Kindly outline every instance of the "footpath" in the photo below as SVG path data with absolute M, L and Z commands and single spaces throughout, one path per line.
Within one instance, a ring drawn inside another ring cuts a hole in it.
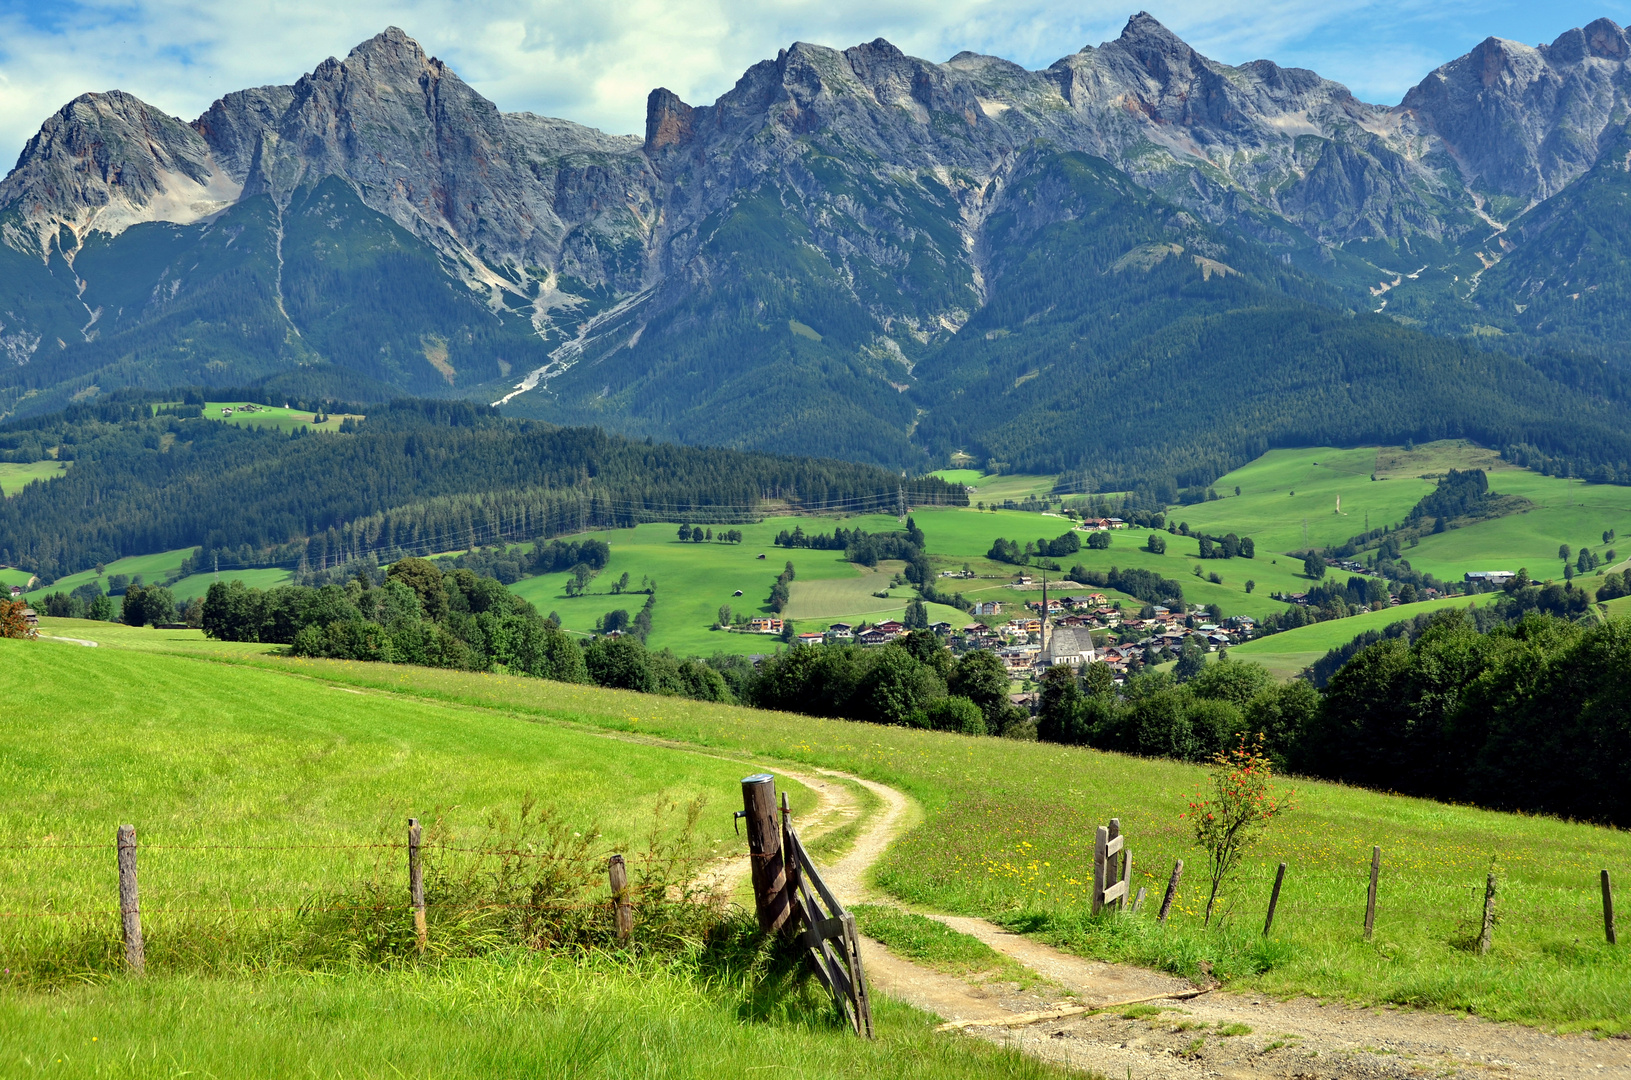
M 1028 985 L 956 977 L 916 964 L 869 938 L 862 938 L 863 966 L 871 988 L 941 1017 L 948 1028 L 1072 1068 L 1133 1080 L 1216 1077 L 1313 1079 L 1484 1076 L 1523 1078 L 1631 1078 L 1631 1040 L 1550 1033 L 1513 1024 L 1400 1008 L 1364 1008 L 1307 998 L 1281 1000 L 1215 989 L 1181 1000 L 1157 995 L 1190 994 L 1201 988 L 1172 975 L 1081 958 L 1018 935 L 985 920 L 916 911 L 976 938 L 1040 977 Z M 862 786 L 879 799 L 881 806 L 861 823 L 851 848 L 821 869 L 825 879 L 846 904 L 880 904 L 914 911 L 870 887 L 867 873 L 912 816 L 910 797 L 882 784 L 836 772 L 784 773 L 819 793 L 819 807 L 801 827 L 815 836 L 860 815 L 850 784 Z M 1035 1014 L 1145 999 L 1157 1000 L 1056 1019 L 1027 1022 Z M 746 876 L 744 855 L 726 865 L 721 882 Z

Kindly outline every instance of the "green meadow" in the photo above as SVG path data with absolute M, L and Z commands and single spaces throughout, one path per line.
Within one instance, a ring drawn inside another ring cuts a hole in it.
M 1473 597 L 1450 597 L 1404 605 L 1297 628 L 1229 647 L 1229 657 L 1261 663 L 1279 678 L 1290 679 L 1333 649 L 1345 645 L 1358 635 L 1369 630 L 1380 630 L 1393 623 L 1413 618 L 1422 613 L 1494 602 L 1497 594 L 1484 594 Z
M 751 951 L 734 960 L 682 942 L 665 954 L 519 948 L 390 965 L 340 959 L 313 971 L 279 958 L 275 943 L 337 887 L 405 873 L 404 819 L 416 814 L 436 841 L 483 843 L 494 815 L 515 819 L 528 795 L 544 799 L 566 825 L 592 837 L 591 852 L 641 851 L 655 820 L 660 838 L 676 836 L 677 815 L 653 818 L 655 806 L 707 798 L 696 839 L 709 851 L 737 851 L 730 815 L 741 776 L 761 765 L 734 755 L 606 737 L 597 726 L 348 685 L 297 666 L 229 666 L 203 659 L 44 642 L 0 641 L 0 679 L 11 699 L 29 702 L 30 718 L 0 731 L 0 951 L 7 990 L 0 994 L 0 1074 L 164 1077 L 190 1073 L 225 1077 L 510 1075 L 699 1078 L 777 1068 L 812 1077 L 1050 1077 L 1064 1074 L 997 1048 L 933 1034 L 933 1019 L 884 999 L 875 1004 L 878 1040 L 863 1043 L 839 1025 L 816 987 Z M 121 976 L 112 833 L 126 821 L 137 825 L 147 977 Z M 813 805 L 807 789 L 783 778 L 797 814 Z M 55 959 L 62 974 L 41 987 L 37 970 Z M 352 674 L 365 679 L 405 672 L 377 669 Z
M 315 423 L 315 413 L 274 406 L 255 405 L 256 411 L 246 413 L 241 411 L 248 402 L 207 402 L 204 408 L 204 418 L 246 427 L 267 428 L 288 432 L 300 427 L 308 427 L 315 431 L 337 431 L 342 421 L 348 417 L 360 420 L 362 415 L 340 414 L 328 414 L 328 419 L 322 423 Z M 223 409 L 233 408 L 232 416 L 223 416 Z
M 239 580 L 252 587 L 265 589 L 288 583 L 292 580 L 292 571 L 280 568 L 252 568 L 194 574 L 179 579 L 169 587 L 177 602 L 184 602 L 205 595 L 213 582 Z M 195 549 L 178 549 L 152 555 L 128 557 L 106 564 L 101 582 L 105 591 L 107 575 L 122 574 L 133 578 L 140 574 L 145 585 L 157 584 L 176 572 Z M 61 592 L 69 593 L 80 586 L 98 580 L 94 569 L 66 576 L 47 586 L 37 587 L 25 597 L 33 603 L 49 593 Z M 0 571 L 0 582 L 26 584 L 30 574 L 6 568 Z
M 195 549 L 184 548 L 146 555 L 125 557 L 104 565 L 104 575 L 123 574 L 132 577 L 141 575 L 145 584 L 154 584 L 176 572 Z M 32 603 L 47 594 L 57 592 L 70 593 L 80 586 L 97 580 L 98 576 L 94 568 L 59 578 L 49 586 L 38 587 L 25 596 Z M 106 590 L 105 576 L 102 584 Z
M 7 498 L 18 494 L 28 484 L 34 481 L 47 481 L 63 475 L 71 465 L 72 461 L 59 461 L 52 459 L 28 463 L 0 462 L 0 489 Z
M 1209 533 L 1232 531 L 1253 537 L 1259 548 L 1282 552 L 1313 546 L 1336 546 L 1369 528 L 1398 524 L 1449 468 L 1485 468 L 1492 493 L 1525 497 L 1533 504 L 1528 510 L 1427 536 L 1402 553 L 1414 568 L 1456 582 L 1468 571 L 1528 568 L 1535 579 L 1562 578 L 1559 545 L 1602 551 L 1617 545 L 1602 541 L 1604 531 L 1631 532 L 1631 488 L 1550 477 L 1502 462 L 1493 452 L 1463 441 L 1445 441 L 1413 447 L 1277 449 L 1216 481 L 1217 501 L 1172 508 L 1168 517 Z
M 1242 875 L 1225 893 L 1218 927 L 1203 927 L 1204 867 L 1180 814 L 1206 777 L 1201 767 L 1077 748 L 823 720 L 532 680 L 275 658 L 248 658 L 238 663 L 300 672 L 315 680 L 518 715 L 667 738 L 718 750 L 847 770 L 906 791 L 923 806 L 925 818 L 892 847 L 875 873 L 877 882 L 894 896 L 940 911 L 986 916 L 1085 954 L 1198 975 L 1203 962 L 1239 989 L 1458 1011 L 1564 1029 L 1631 1031 L 1631 950 L 1607 947 L 1603 938 L 1597 872 L 1608 867 L 1618 880 L 1631 880 L 1631 833 L 1541 817 L 1506 814 L 1304 780 L 1294 781 L 1294 807 L 1249 854 Z M 1094 827 L 1118 816 L 1135 860 L 1134 884 L 1159 896 L 1175 858 L 1189 862 L 1172 922 L 1159 929 L 1149 903 L 1141 916 L 1094 920 L 1088 913 Z M 1486 872 L 1498 873 L 1500 921 L 1491 955 L 1473 952 Z M 1384 848 L 1376 934 L 1366 942 L 1362 929 L 1371 845 Z M 1282 860 L 1290 867 L 1272 938 L 1264 943 L 1260 932 L 1274 867 Z

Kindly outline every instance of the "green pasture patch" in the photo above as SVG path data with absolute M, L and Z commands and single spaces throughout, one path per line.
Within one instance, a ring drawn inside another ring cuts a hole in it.
M 144 585 L 156 584 L 177 571 L 185 560 L 194 553 L 195 548 L 183 548 L 145 555 L 125 557 L 106 564 L 102 587 L 106 591 L 106 575 L 124 574 L 130 577 L 142 575 Z M 96 570 L 92 568 L 59 578 L 49 586 L 41 586 L 27 594 L 26 598 L 32 603 L 47 594 L 57 592 L 70 593 L 79 586 L 97 580 Z
M 1600 555 L 1609 548 L 1631 553 L 1631 543 L 1617 539 L 1604 544 L 1602 532 L 1613 528 L 1619 536 L 1631 536 L 1631 487 L 1587 483 L 1523 470 L 1507 470 L 1490 475 L 1491 491 L 1525 497 L 1534 504 L 1530 510 L 1423 537 L 1418 546 L 1404 551 L 1412 566 L 1447 579 L 1459 580 L 1466 571 L 1528 568 L 1533 580 L 1563 579 L 1563 565 L 1558 556 L 1559 544 L 1568 544 L 1574 553 L 1586 546 Z
M 211 585 L 218 581 L 225 583 L 241 580 L 246 586 L 264 590 L 291 583 L 294 577 L 290 570 L 278 568 L 252 568 L 194 574 L 180 579 L 170 586 L 173 595 L 178 602 L 183 602 L 206 595 Z
M 338 431 L 342 421 L 348 418 L 359 421 L 365 418 L 361 415 L 347 414 L 325 414 L 329 417 L 324 423 L 315 423 L 316 415 L 310 411 L 240 402 L 208 402 L 204 407 L 204 418 L 245 427 L 268 428 L 289 432 L 301 427 L 307 427 L 315 431 Z M 255 412 L 243 412 L 244 405 L 255 405 Z M 224 409 L 233 409 L 231 416 L 223 414 Z
M 1422 613 L 1493 603 L 1499 594 L 1483 594 L 1474 596 L 1449 597 L 1393 607 L 1297 628 L 1229 647 L 1230 658 L 1262 663 L 1279 677 L 1290 678 L 1325 655 L 1326 651 L 1343 646 L 1365 631 L 1382 629 L 1394 623 L 1411 619 Z
M 47 481 L 62 476 L 71 465 L 72 461 L 60 461 L 49 459 L 30 463 L 0 462 L 0 489 L 6 497 L 12 497 L 20 493 L 26 485 L 34 481 Z
M 163 629 L 129 626 L 121 622 L 41 616 L 38 621 L 41 636 L 94 642 L 100 647 L 150 652 L 173 653 L 207 656 L 225 654 L 235 655 L 267 653 L 285 647 L 263 643 L 220 641 L 206 637 L 201 629 Z
M 1249 464 L 1218 479 L 1213 486 L 1221 498 L 1211 502 L 1169 508 L 1168 517 L 1172 522 L 1187 521 L 1193 530 L 1219 535 L 1230 531 L 1253 537 L 1260 559 L 1263 554 L 1341 545 L 1350 537 L 1370 529 L 1400 522 L 1412 507 L 1436 487 L 1436 481 L 1407 476 L 1371 481 L 1379 452 L 1374 448 L 1345 449 L 1321 447 L 1270 451 Z M 1233 494 L 1235 486 L 1242 488 L 1240 497 Z
M 1631 880 L 1631 833 L 1542 817 L 1508 814 L 1303 780 L 1293 781 L 1295 811 L 1272 826 L 1223 897 L 1214 929 L 1201 926 L 1205 866 L 1180 815 L 1206 777 L 1202 767 L 1077 748 L 824 720 L 524 679 L 266 657 L 238 662 L 296 670 L 318 679 L 513 713 L 656 735 L 731 751 L 847 770 L 909 792 L 925 807 L 925 820 L 893 845 L 876 871 L 877 884 L 903 900 L 947 911 L 989 917 L 1085 954 L 1198 975 L 1203 961 L 1233 985 L 1274 994 L 1308 993 L 1363 1002 L 1408 1004 L 1567 1029 L 1631 1030 L 1631 951 L 1603 943 L 1598 870 Z M 1089 913 L 1094 829 L 1117 816 L 1134 857 L 1134 883 L 1158 899 L 1175 858 L 1189 864 L 1169 925 L 1155 926 L 1152 902 L 1139 917 L 1095 918 Z M 1462 946 L 1481 910 L 1483 883 L 1493 857 L 1501 876 L 1501 917 L 1492 954 L 1481 958 Z M 1376 936 L 1366 943 L 1362 929 L 1371 845 L 1384 847 Z M 1260 933 L 1276 866 L 1290 864 L 1271 940 Z

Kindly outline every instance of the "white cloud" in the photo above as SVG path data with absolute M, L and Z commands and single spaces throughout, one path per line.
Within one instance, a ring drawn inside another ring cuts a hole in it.
M 648 90 L 663 84 L 693 103 L 708 102 L 729 88 L 744 69 L 798 39 L 841 47 L 884 36 L 908 52 L 940 61 L 963 49 L 998 54 L 1035 68 L 1116 35 L 1133 7 L 1103 0 L 834 0 L 818 5 L 780 0 L 634 0 L 596 4 L 573 0 L 273 0 L 265 3 L 213 0 L 73 0 L 48 7 L 0 0 L 0 153 L 17 151 L 45 117 L 81 92 L 118 87 L 189 120 L 230 89 L 289 81 L 391 24 L 400 26 L 502 108 L 559 115 L 617 132 L 640 132 Z M 1535 35 L 1502 28 L 1516 19 L 1526 31 L 1538 16 L 1514 0 L 1338 0 L 1170 0 L 1152 13 L 1206 54 L 1234 63 L 1262 57 L 1316 69 L 1373 99 L 1393 100 L 1429 70 L 1493 32 L 1528 40 Z M 1603 6 L 1568 0 L 1549 7 L 1543 19 L 1552 34 L 1595 17 Z M 1631 0 L 1608 0 L 1611 14 Z

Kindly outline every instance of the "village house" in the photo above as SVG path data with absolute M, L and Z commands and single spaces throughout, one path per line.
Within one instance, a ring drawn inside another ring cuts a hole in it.
M 997 601 L 976 602 L 972 613 L 977 617 L 997 616 L 1001 614 L 1002 607 L 1002 603 Z
M 809 632 L 797 634 L 797 639 L 800 644 L 809 645 L 820 645 L 824 643 L 827 637 L 824 634 L 816 632 Z
M 850 640 L 853 636 L 853 627 L 851 624 L 839 622 L 830 625 L 827 632 L 828 636 L 836 640 Z
M 764 634 L 780 634 L 784 628 L 784 621 L 779 617 L 761 616 L 751 618 L 748 624 L 749 632 Z
M 873 646 L 885 644 L 892 639 L 891 635 L 885 633 L 876 627 L 862 631 L 855 639 L 864 646 Z

